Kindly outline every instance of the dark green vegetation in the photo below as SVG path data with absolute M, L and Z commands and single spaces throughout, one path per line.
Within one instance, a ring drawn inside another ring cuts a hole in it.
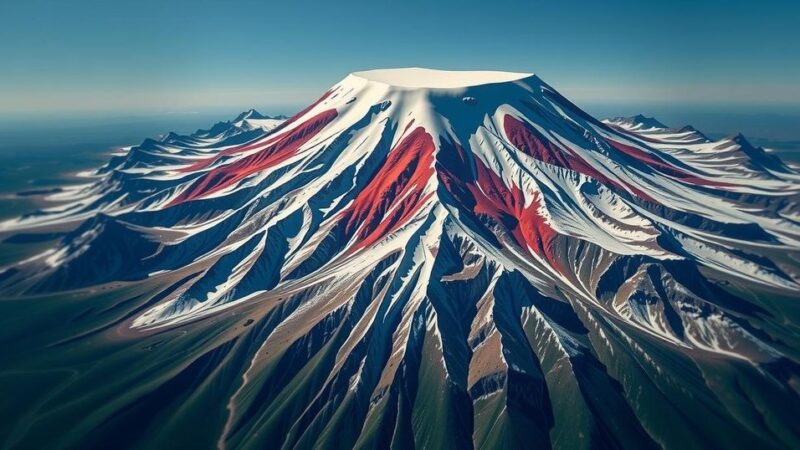
M 4 393 L 0 398 L 0 436 L 6 448 L 213 448 L 226 427 L 231 404 L 240 418 L 230 430 L 229 447 L 270 448 L 270 439 L 285 435 L 286 420 L 296 420 L 309 392 L 328 375 L 337 343 L 336 330 L 321 340 L 303 339 L 310 353 L 298 352 L 292 346 L 277 355 L 261 354 L 259 380 L 241 392 L 242 378 L 259 346 L 274 329 L 274 318 L 287 311 L 259 312 L 271 299 L 191 324 L 147 332 L 131 332 L 129 320 L 159 298 L 154 296 L 165 284 L 163 278 L 154 283 L 114 284 L 88 291 L 23 298 L 0 298 L 0 380 Z M 680 353 L 647 335 L 628 334 L 638 343 L 631 347 L 610 322 L 591 320 L 586 312 L 580 320 L 589 326 L 586 337 L 596 341 L 597 354 L 565 359 L 555 352 L 546 330 L 532 320 L 520 323 L 525 341 L 506 345 L 523 345 L 538 356 L 545 384 L 515 378 L 511 370 L 503 388 L 494 395 L 466 402 L 445 380 L 440 362 L 441 352 L 429 332 L 419 335 L 418 353 L 403 362 L 403 374 L 381 401 L 395 404 L 382 415 L 370 415 L 358 444 L 373 448 L 445 448 L 470 446 L 459 434 L 461 419 L 474 427 L 475 445 L 484 448 L 648 448 L 663 444 L 671 448 L 790 448 L 798 436 L 779 432 L 799 416 L 797 402 L 787 399 L 779 383 L 772 383 L 753 365 L 728 359 Z M 337 431 L 321 441 L 329 448 L 350 448 L 361 430 L 363 417 L 331 416 Z M 793 308 L 797 298 L 758 298 L 758 302 Z M 256 428 L 262 432 L 243 441 L 236 442 L 237 431 Z M 387 435 L 382 422 L 396 420 L 400 430 Z M 635 414 L 644 428 L 630 429 Z M 544 407 L 533 416 L 529 401 Z M 799 348 L 796 335 L 784 348 Z M 605 430 L 610 435 L 586 434 L 586 430 Z M 655 442 L 652 436 L 670 436 L 666 442 Z M 344 402 L 359 402 L 358 398 L 344 398 Z M 770 436 L 767 442 L 756 436 Z M 787 381 L 797 387 L 797 379 Z

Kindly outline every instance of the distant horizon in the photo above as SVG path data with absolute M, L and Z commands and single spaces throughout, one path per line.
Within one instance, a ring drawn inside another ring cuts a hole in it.
M 655 102 L 645 101 L 579 101 L 563 91 L 559 91 L 590 114 L 600 119 L 621 116 L 632 116 L 638 114 L 657 118 L 670 127 L 694 126 L 704 132 L 718 136 L 740 133 L 757 140 L 800 141 L 800 106 L 786 105 Z M 194 116 L 198 125 L 211 126 L 214 122 L 231 120 L 240 113 L 252 109 L 269 116 L 282 115 L 290 116 L 299 111 L 319 96 L 325 89 L 321 89 L 308 97 L 305 102 L 281 105 L 246 103 L 170 110 L 166 109 L 130 109 L 78 111 L 32 111 L 21 113 L 0 112 L 0 136 L 7 136 L 9 131 L 15 132 L 26 139 L 25 132 L 34 129 L 61 129 L 84 128 L 93 124 L 106 127 L 116 123 L 125 125 L 145 121 L 162 122 L 166 124 L 173 122 L 191 122 Z

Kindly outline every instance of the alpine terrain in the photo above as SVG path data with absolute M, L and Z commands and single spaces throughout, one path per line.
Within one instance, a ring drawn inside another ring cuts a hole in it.
M 673 129 L 643 116 L 598 121 L 532 74 L 393 69 L 352 73 L 291 119 L 270 118 L 251 111 L 190 135 L 171 134 L 120 151 L 82 183 L 48 195 L 54 206 L 0 224 L 6 242 L 21 242 L 36 251 L 0 270 L 0 376 L 4 392 L 0 401 L 0 441 L 8 448 L 337 448 L 575 449 L 586 448 L 800 448 L 800 171 L 739 135 L 715 141 L 690 127 Z

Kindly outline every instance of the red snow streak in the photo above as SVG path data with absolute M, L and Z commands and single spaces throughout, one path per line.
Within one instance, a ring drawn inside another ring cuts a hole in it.
M 304 109 L 282 123 L 270 131 L 269 135 L 254 142 L 229 148 L 222 151 L 212 157 L 200 160 L 190 165 L 179 170 L 181 172 L 192 172 L 206 168 L 226 156 L 249 151 L 261 147 L 265 147 L 282 138 L 278 133 L 302 117 L 319 104 L 325 100 L 331 95 L 333 91 L 329 90 L 322 95 L 319 99 Z
M 720 182 L 704 179 L 690 173 L 674 166 L 638 148 L 607 138 L 606 142 L 612 147 L 618 151 L 668 176 L 690 183 L 703 186 L 713 186 L 717 187 L 732 186 L 728 183 Z
M 262 139 L 252 143 L 233 147 L 223 150 L 211 157 L 203 159 L 183 168 L 179 169 L 179 172 L 186 173 L 194 172 L 205 168 L 222 159 L 227 156 L 252 150 L 261 147 L 265 147 L 271 143 L 275 138 L 270 138 Z
M 282 138 L 284 136 L 276 136 L 274 133 L 270 133 L 270 135 L 255 142 L 243 145 L 232 147 L 221 151 L 212 157 L 200 160 L 189 166 L 183 168 L 178 171 L 183 172 L 194 172 L 205 168 L 220 160 L 224 157 L 239 153 L 243 153 L 255 149 L 263 149 Z
M 564 168 L 570 168 L 575 162 L 570 162 L 570 156 L 559 148 L 549 140 L 545 138 L 534 128 L 510 115 L 505 115 L 503 123 L 504 131 L 509 140 L 515 147 L 531 157 L 549 164 Z M 594 171 L 590 166 L 589 170 Z
M 333 120 L 337 117 L 337 112 L 334 108 L 323 112 L 302 123 L 290 132 L 282 136 L 275 142 L 258 152 L 254 153 L 232 163 L 214 168 L 209 171 L 196 180 L 192 186 L 171 202 L 169 206 L 202 197 L 232 185 L 253 174 L 271 167 L 287 159 L 296 153 L 298 149 L 316 135 Z
M 374 243 L 381 238 L 395 230 L 413 216 L 431 195 L 423 191 L 433 173 L 433 163 L 435 147 L 432 137 L 423 127 L 417 127 L 400 141 L 388 154 L 386 159 L 367 185 L 341 214 L 340 222 L 344 227 L 344 234 L 349 237 L 357 231 L 358 242 L 353 250 L 361 249 Z
M 595 179 L 604 184 L 624 191 L 626 187 L 638 197 L 649 201 L 656 202 L 650 196 L 634 186 L 626 185 L 610 179 L 601 173 L 576 154 L 561 149 L 528 124 L 510 115 L 505 115 L 503 123 L 504 131 L 512 145 L 524 153 L 536 159 L 555 166 L 571 170 Z
M 496 223 L 505 227 L 511 234 L 519 245 L 530 249 L 547 261 L 560 273 L 566 273 L 554 252 L 553 243 L 558 234 L 539 212 L 542 200 L 539 192 L 534 193 L 531 203 L 525 207 L 525 193 L 516 185 L 509 188 L 497 174 L 479 160 L 475 160 L 475 176 L 471 175 L 472 170 L 466 154 L 461 146 L 443 139 L 438 173 L 447 190 L 455 197 L 457 201 L 477 215 L 488 216 Z

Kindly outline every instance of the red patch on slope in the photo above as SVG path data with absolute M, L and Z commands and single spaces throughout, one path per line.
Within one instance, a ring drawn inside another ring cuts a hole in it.
M 571 170 L 593 178 L 604 184 L 624 191 L 626 188 L 642 199 L 654 202 L 651 197 L 634 186 L 626 185 L 611 179 L 601 173 L 576 154 L 561 149 L 528 124 L 510 115 L 505 115 L 503 123 L 504 131 L 512 145 L 524 153 L 536 159 L 555 166 Z
M 318 114 L 300 125 L 267 147 L 230 164 L 217 167 L 210 170 L 195 181 L 193 185 L 172 201 L 168 206 L 202 197 L 232 185 L 248 176 L 273 166 L 287 159 L 296 153 L 299 148 L 311 139 L 333 120 L 337 117 L 337 112 L 334 108 Z
M 520 246 L 529 248 L 548 262 L 559 272 L 563 274 L 564 270 L 553 251 L 553 243 L 558 233 L 548 225 L 545 219 L 539 212 L 541 205 L 540 193 L 535 193 L 531 203 L 525 207 L 525 193 L 516 185 L 509 188 L 497 174 L 479 160 L 475 160 L 475 175 L 472 174 L 471 165 L 466 154 L 461 146 L 443 139 L 439 169 L 440 178 L 448 191 L 463 206 L 472 210 L 475 214 L 489 217 L 496 223 L 505 227 Z
M 435 147 L 432 137 L 423 127 L 417 127 L 400 141 L 388 154 L 386 159 L 367 185 L 341 214 L 340 222 L 344 227 L 344 233 L 349 238 L 357 231 L 358 243 L 354 249 L 359 249 L 375 243 L 382 237 L 395 230 L 418 210 L 429 196 L 424 193 L 424 188 L 433 174 L 433 155 Z

